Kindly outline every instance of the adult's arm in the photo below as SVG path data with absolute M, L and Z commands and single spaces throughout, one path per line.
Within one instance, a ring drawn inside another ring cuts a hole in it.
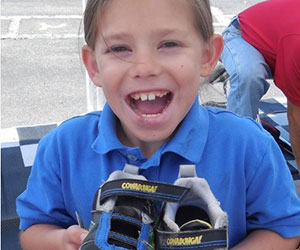
M 289 101 L 288 102 L 288 117 L 290 133 L 290 138 L 292 146 L 292 148 L 296 161 L 298 168 L 299 174 L 300 176 L 300 106 L 295 105 Z

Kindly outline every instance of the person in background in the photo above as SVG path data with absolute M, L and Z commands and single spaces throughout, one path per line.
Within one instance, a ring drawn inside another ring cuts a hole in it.
M 234 17 L 230 24 L 223 32 L 224 44 L 224 49 L 221 58 L 223 64 L 230 77 L 230 89 L 227 102 L 227 109 L 236 113 L 242 116 L 257 118 L 259 101 L 267 91 L 269 87 L 268 79 L 274 79 L 275 85 L 282 90 L 288 100 L 287 111 L 290 133 L 290 138 L 294 155 L 300 172 L 300 27 L 300 0 L 269 0 L 257 4 L 241 12 L 238 16 Z

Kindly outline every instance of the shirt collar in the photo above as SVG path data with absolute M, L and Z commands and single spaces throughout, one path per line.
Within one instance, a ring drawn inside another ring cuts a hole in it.
M 198 98 L 197 97 L 190 110 L 180 125 L 174 137 L 167 144 L 163 151 L 166 152 L 172 152 L 177 154 L 181 156 L 191 162 L 195 163 L 200 161 L 207 139 L 208 135 L 209 120 L 207 110 L 199 104 Z
M 209 124 L 207 110 L 199 104 L 198 98 L 197 97 L 188 113 L 180 125 L 174 137 L 159 149 L 161 155 L 167 152 L 176 153 L 191 162 L 195 163 L 200 161 L 208 135 L 208 128 Z M 92 146 L 95 151 L 101 154 L 105 154 L 113 150 L 126 150 L 129 148 L 120 143 L 116 134 L 116 117 L 112 111 L 108 104 L 106 104 L 102 112 L 98 125 L 99 133 Z M 159 162 L 158 158 L 154 158 Z
M 120 143 L 120 142 L 116 134 L 116 124 L 117 118 L 107 103 L 106 103 L 101 114 L 98 125 L 98 129 L 99 133 L 97 137 L 92 146 L 93 149 L 97 152 L 101 154 L 105 154 L 113 150 L 123 149 L 127 148 L 127 147 Z

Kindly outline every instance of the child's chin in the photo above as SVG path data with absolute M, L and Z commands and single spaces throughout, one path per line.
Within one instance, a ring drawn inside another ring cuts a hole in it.
M 154 143 L 156 144 L 159 143 L 161 144 L 165 142 L 170 138 L 171 134 L 172 133 L 161 133 L 157 134 L 148 135 L 144 136 L 146 135 L 140 136 L 138 138 L 139 140 L 149 144 Z

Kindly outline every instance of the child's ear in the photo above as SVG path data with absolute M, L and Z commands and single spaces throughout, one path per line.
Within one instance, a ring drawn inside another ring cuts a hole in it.
M 96 59 L 95 54 L 95 53 L 91 48 L 86 45 L 85 44 L 82 48 L 82 59 L 86 68 L 88 72 L 89 76 L 93 82 L 96 86 L 101 87 L 100 79 L 100 75 Z
M 223 50 L 223 40 L 222 36 L 218 34 L 214 34 L 210 40 L 207 45 L 207 48 L 205 48 L 202 60 L 201 77 L 206 77 L 212 72 L 220 57 Z

